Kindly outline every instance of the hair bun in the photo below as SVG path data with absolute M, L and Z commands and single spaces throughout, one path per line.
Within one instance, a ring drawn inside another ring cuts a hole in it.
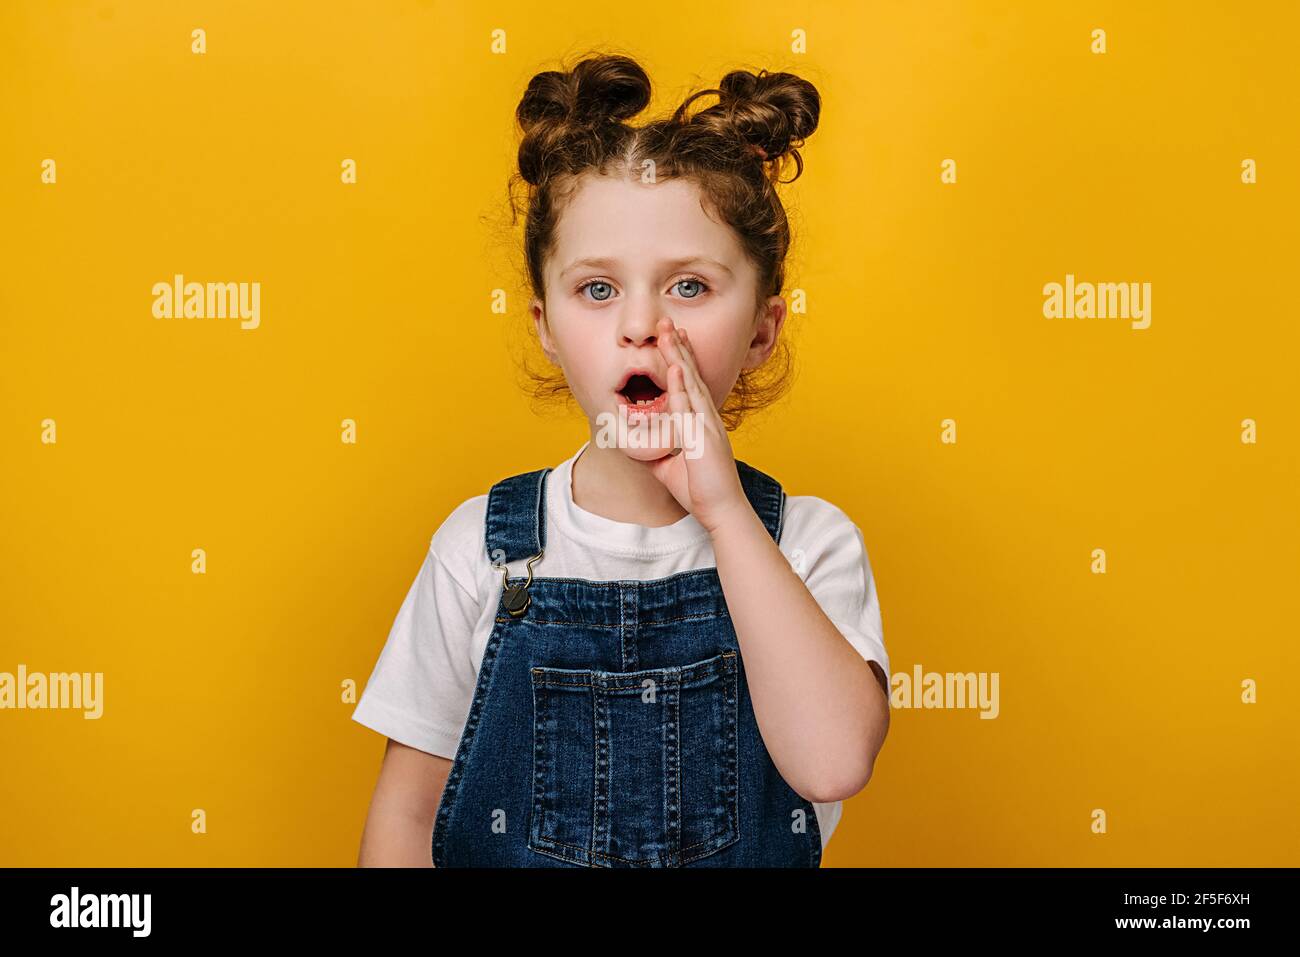
M 529 84 L 517 108 L 517 116 L 526 133 L 539 123 L 564 121 L 581 127 L 626 120 L 643 110 L 650 102 L 651 86 L 647 73 L 633 60 L 623 55 L 591 57 L 581 61 L 568 71 L 545 71 L 535 75 Z
M 525 134 L 519 155 L 520 172 L 529 183 L 536 183 L 541 174 L 540 163 L 547 150 L 554 148 L 559 140 L 584 133 L 596 127 L 625 121 L 645 109 L 651 99 L 651 83 L 643 68 L 632 59 L 619 55 L 599 55 L 584 59 L 567 71 L 543 71 L 532 78 L 516 109 L 516 116 Z
M 813 84 L 793 74 L 781 72 L 735 70 L 724 76 L 717 90 L 701 91 L 694 96 L 717 93 L 719 102 L 695 115 L 689 122 L 714 128 L 720 135 L 734 139 L 742 156 L 758 158 L 762 162 L 774 161 L 793 153 L 801 172 L 803 163 L 796 149 L 817 129 L 821 104 L 820 95 Z M 680 120 L 693 97 L 677 111 Z

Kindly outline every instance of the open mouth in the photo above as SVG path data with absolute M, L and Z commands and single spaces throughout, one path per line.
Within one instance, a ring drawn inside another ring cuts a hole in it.
M 663 411 L 667 405 L 667 392 L 655 379 L 649 371 L 633 370 L 627 374 L 621 387 L 616 390 L 622 404 L 627 406 L 629 412 L 650 412 Z

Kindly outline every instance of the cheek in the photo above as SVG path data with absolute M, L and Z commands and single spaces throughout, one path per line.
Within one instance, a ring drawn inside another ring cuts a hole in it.
M 697 367 L 704 376 L 711 379 L 725 377 L 742 358 L 745 350 L 745 344 L 740 342 L 738 335 L 730 335 L 726 331 L 708 330 L 690 331 L 690 338 Z
M 691 336 L 694 354 L 694 362 L 698 374 L 716 401 L 724 395 L 731 385 L 729 378 L 733 367 L 739 363 L 734 354 L 734 343 L 727 341 L 720 341 L 715 337 L 703 337 L 697 342 L 695 335 Z
M 738 324 L 722 336 L 709 343 L 709 359 L 702 359 L 701 350 L 697 347 L 697 365 L 706 370 L 704 377 L 716 402 L 723 402 L 736 383 L 745 366 L 752 337 L 752 330 Z
M 599 349 L 595 337 L 574 326 L 564 326 L 552 338 L 562 360 L 571 386 L 585 387 L 593 377 L 599 374 L 601 369 Z

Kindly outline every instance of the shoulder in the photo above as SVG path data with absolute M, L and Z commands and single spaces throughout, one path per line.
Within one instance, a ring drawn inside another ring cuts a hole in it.
M 499 480 L 487 492 L 465 499 L 450 512 L 430 539 L 429 554 L 454 574 L 459 583 L 468 591 L 473 591 L 476 584 L 481 587 L 486 583 L 489 588 L 499 580 L 499 571 L 493 568 L 487 554 L 485 538 L 487 513 L 494 491 L 507 494 L 532 486 L 542 474 L 554 471 L 551 466 L 519 473 Z
M 787 496 L 779 547 L 795 564 L 795 568 L 848 574 L 854 577 L 870 576 L 870 561 L 862 531 L 849 515 L 836 504 L 815 496 Z
M 429 557 L 443 565 L 465 590 L 474 593 L 478 591 L 478 583 L 490 569 L 485 550 L 484 535 L 488 495 L 483 493 L 465 500 L 452 510 L 434 533 L 429 544 Z
M 808 495 L 787 495 L 784 508 L 782 544 L 786 544 L 786 535 L 805 537 L 821 535 L 829 531 L 852 532 L 860 533 L 857 526 L 849 515 L 837 505 L 820 497 Z

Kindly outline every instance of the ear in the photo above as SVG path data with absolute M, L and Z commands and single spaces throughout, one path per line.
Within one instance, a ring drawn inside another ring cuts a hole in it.
M 747 369 L 756 368 L 766 361 L 777 343 L 786 318 L 786 306 L 783 297 L 778 295 L 770 297 L 761 304 L 756 319 L 753 336 L 749 345 L 742 368 Z
M 534 298 L 530 303 L 530 312 L 532 316 L 541 346 L 548 359 L 556 366 L 560 365 L 546 319 L 544 303 L 540 299 Z

